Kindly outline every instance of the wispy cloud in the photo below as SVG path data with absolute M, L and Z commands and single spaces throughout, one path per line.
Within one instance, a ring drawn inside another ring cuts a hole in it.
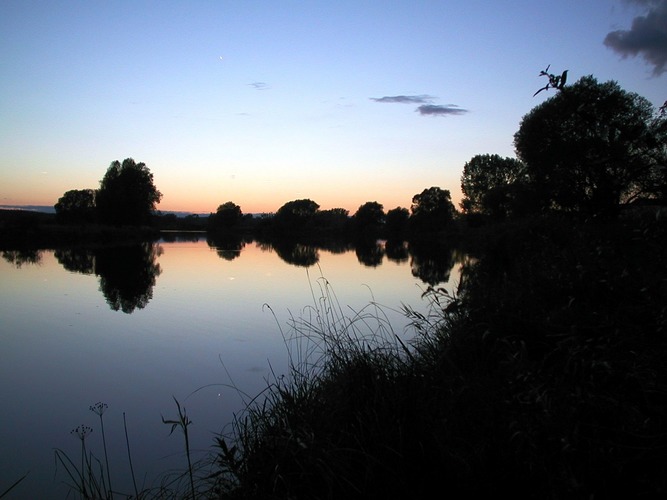
M 406 95 L 386 96 L 378 98 L 373 97 L 369 98 L 374 102 L 383 103 L 421 104 L 414 110 L 422 115 L 429 116 L 437 116 L 460 115 L 467 113 L 469 111 L 453 104 L 440 105 L 432 103 L 436 97 L 426 94 L 420 95 Z
M 626 0 L 627 2 L 639 5 L 646 9 L 645 15 L 635 17 L 629 30 L 618 30 L 608 33 L 604 40 L 606 46 L 625 57 L 641 55 L 653 68 L 653 74 L 658 77 L 667 70 L 667 0 Z
M 265 90 L 270 88 L 268 84 L 264 82 L 253 82 L 247 85 L 251 86 L 257 90 Z
M 433 101 L 434 97 L 429 95 L 399 95 L 395 96 L 386 96 L 379 98 L 369 98 L 375 102 L 384 103 L 399 103 L 418 104 L 422 104 L 429 103 Z
M 459 107 L 459 106 L 451 104 L 444 105 L 426 104 L 418 107 L 415 111 L 420 113 L 421 115 L 436 116 L 461 115 L 468 113 L 468 110 Z

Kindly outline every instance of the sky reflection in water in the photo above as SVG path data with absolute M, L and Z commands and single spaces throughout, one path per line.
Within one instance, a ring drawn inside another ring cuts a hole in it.
M 100 457 L 102 452 L 98 418 L 88 407 L 100 400 L 110 405 L 104 416 L 114 489 L 131 490 L 122 420 L 126 413 L 134 470 L 148 487 L 160 472 L 185 466 L 182 438 L 161 423 L 161 416 L 172 418 L 176 411 L 173 396 L 185 406 L 194 424 L 190 427 L 192 444 L 199 458 L 210 449 L 214 433 L 220 432 L 243 406 L 240 395 L 230 384 L 252 396 L 264 389 L 272 368 L 277 375 L 286 372 L 286 347 L 280 332 L 290 333 L 287 324 L 291 313 L 297 318 L 322 298 L 321 287 L 328 281 L 342 309 L 350 318 L 373 300 L 384 306 L 395 332 L 405 339 L 407 321 L 398 311 L 402 302 L 425 312 L 426 304 L 419 298 L 428 285 L 411 273 L 411 260 L 393 261 L 384 256 L 378 266 L 361 265 L 355 250 L 339 253 L 317 250 L 318 264 L 307 268 L 285 263 L 277 252 L 249 242 L 237 256 L 216 250 L 204 240 L 164 242 L 149 250 L 146 265 L 152 272 L 135 271 L 144 287 L 121 280 L 118 262 L 134 259 L 128 251 L 103 249 L 87 253 L 45 250 L 23 262 L 20 255 L 4 254 L 0 262 L 0 396 L 5 403 L 0 411 L 0 442 L 4 451 L 0 457 L 0 491 L 30 470 L 28 478 L 18 487 L 15 494 L 46 498 L 64 498 L 63 474 L 54 475 L 53 448 L 60 448 L 76 457 L 79 443 L 69 432 L 81 423 L 94 428 L 86 443 Z M 453 268 L 449 281 L 450 290 L 459 281 L 458 267 Z M 112 287 L 120 288 L 135 299 L 123 302 Z

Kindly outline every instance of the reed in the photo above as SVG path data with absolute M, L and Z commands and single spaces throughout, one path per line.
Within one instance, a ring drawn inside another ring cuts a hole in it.
M 80 441 L 80 458 L 78 464 L 63 449 L 55 448 L 56 475 L 60 466 L 66 478 L 65 483 L 83 499 L 110 500 L 117 496 L 126 498 L 143 499 L 148 498 L 152 491 L 148 489 L 138 490 L 136 483 L 134 469 L 132 464 L 126 420 L 123 413 L 125 437 L 127 447 L 129 467 L 134 487 L 134 495 L 113 490 L 107 450 L 103 415 L 109 406 L 105 403 L 98 402 L 88 408 L 99 416 L 103 445 L 104 463 L 98 458 L 93 453 L 86 445 L 87 438 L 93 432 L 92 428 L 84 424 L 80 425 L 70 432 Z

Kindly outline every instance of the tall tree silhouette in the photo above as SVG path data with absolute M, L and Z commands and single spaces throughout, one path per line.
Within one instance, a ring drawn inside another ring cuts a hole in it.
M 529 182 L 540 201 L 543 209 L 554 209 L 579 212 L 591 215 L 616 215 L 621 204 L 643 196 L 654 196 L 665 160 L 665 146 L 667 134 L 664 118 L 656 117 L 651 103 L 637 94 L 625 91 L 614 81 L 600 83 L 591 76 L 586 76 L 536 107 L 523 117 L 520 127 L 514 138 L 517 155 L 525 164 Z
M 155 187 L 153 180 L 153 175 L 144 163 L 137 163 L 131 158 L 127 158 L 121 163 L 117 161 L 112 162 L 100 184 L 96 201 L 98 214 L 101 222 L 116 225 L 140 225 L 148 223 L 163 195 Z

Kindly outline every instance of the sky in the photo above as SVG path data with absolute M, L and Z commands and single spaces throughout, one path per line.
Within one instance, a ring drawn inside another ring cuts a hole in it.
M 525 114 L 555 93 L 554 89 L 532 95 L 548 82 L 538 74 L 548 66 L 556 75 L 567 69 L 569 83 L 589 74 L 601 81 L 616 80 L 623 89 L 640 94 L 658 107 L 667 100 L 667 0 L 563 0 L 555 2 L 476 0 L 196 1 L 57 1 L 3 0 L 0 4 L 0 205 L 53 205 L 67 190 L 97 188 L 111 162 L 131 157 L 146 164 L 163 196 L 159 210 L 211 213 L 228 200 L 238 204 L 244 213 L 274 212 L 287 202 L 308 197 L 323 209 L 346 208 L 352 215 L 364 202 L 377 201 L 386 211 L 399 206 L 409 208 L 413 196 L 432 186 L 449 190 L 456 206 L 461 200 L 460 179 L 465 163 L 479 153 L 514 157 L 513 136 Z

